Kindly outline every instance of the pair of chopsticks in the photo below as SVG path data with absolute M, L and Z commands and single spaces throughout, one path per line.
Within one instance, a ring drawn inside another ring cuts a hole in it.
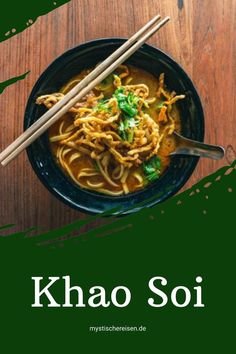
M 92 71 L 58 102 L 44 114 L 24 132 L 0 154 L 0 161 L 3 166 L 7 165 L 12 160 L 21 152 L 31 144 L 72 107 L 90 91 L 116 69 L 121 64 L 125 61 L 137 50 L 156 32 L 165 24 L 170 20 L 169 16 L 159 22 L 161 16 L 157 15 L 145 25 L 112 54 Z

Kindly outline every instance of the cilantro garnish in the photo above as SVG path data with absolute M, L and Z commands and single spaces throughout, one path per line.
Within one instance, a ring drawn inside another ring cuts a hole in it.
M 127 141 L 130 143 L 132 143 L 134 135 L 134 127 L 136 127 L 139 123 L 138 121 L 133 118 L 124 117 L 120 122 L 118 130 L 119 130 L 119 133 L 122 139 Z
M 125 91 L 124 87 L 120 86 L 122 87 L 117 88 L 113 96 L 114 97 L 115 97 L 118 103 L 118 106 L 122 113 L 124 117 L 122 119 L 119 126 L 119 133 L 122 139 L 127 141 L 130 143 L 132 143 L 134 135 L 134 127 L 136 127 L 139 123 L 134 117 L 138 114 L 137 105 L 138 105 L 139 97 L 134 94 L 135 93 L 129 92 L 127 95 L 123 92 Z
M 146 177 L 147 180 L 151 182 L 159 178 L 161 165 L 161 161 L 159 157 L 157 156 L 153 156 L 151 159 L 142 163 L 142 168 Z
M 128 95 L 124 94 L 124 87 L 120 86 L 115 92 L 113 96 L 117 99 L 119 109 L 126 115 L 130 117 L 132 117 L 136 116 L 138 112 L 137 108 L 138 100 L 139 102 L 139 97 L 134 94 L 135 93 L 129 92 Z
M 102 111 L 109 112 L 111 109 L 112 108 L 107 105 L 107 104 L 109 100 L 107 99 L 100 99 L 98 103 L 94 108 L 95 111 Z

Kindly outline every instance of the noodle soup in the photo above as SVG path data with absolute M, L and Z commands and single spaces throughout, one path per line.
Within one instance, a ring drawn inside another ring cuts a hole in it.
M 110 75 L 73 107 L 55 124 L 49 129 L 49 136 L 52 152 L 58 164 L 69 177 L 80 187 L 113 196 L 117 196 L 140 190 L 159 178 L 168 166 L 170 162 L 169 154 L 175 150 L 175 141 L 173 135 L 174 130 L 180 132 L 180 121 L 179 112 L 175 103 L 184 96 L 168 91 L 165 86 L 163 73 L 157 78 L 144 70 L 131 66 L 121 65 L 114 73 Z M 61 99 L 71 89 L 91 71 L 85 70 L 71 80 L 59 92 L 38 97 L 37 104 L 43 104 L 49 109 Z

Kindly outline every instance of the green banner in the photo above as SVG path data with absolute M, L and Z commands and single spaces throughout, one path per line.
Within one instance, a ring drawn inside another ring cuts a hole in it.
M 34 237 L 30 235 L 30 229 L 23 234 L 15 234 L 0 239 L 2 289 L 1 294 L 1 320 L 3 324 L 1 346 L 7 347 L 11 353 L 17 348 L 27 351 L 32 350 L 37 341 L 37 349 L 43 351 L 47 344 L 47 350 L 63 352 L 68 346 L 68 339 L 71 348 L 86 346 L 88 352 L 107 346 L 111 348 L 118 340 L 117 349 L 131 345 L 135 348 L 154 346 L 167 353 L 196 353 L 208 351 L 219 353 L 230 351 L 234 342 L 233 328 L 227 325 L 233 315 L 234 273 L 234 260 L 235 238 L 229 228 L 234 218 L 234 187 L 236 176 L 235 163 L 218 171 L 183 193 L 151 209 L 143 210 L 137 214 L 119 219 L 105 226 L 91 230 L 86 233 L 79 233 L 81 221 L 67 227 Z M 49 299 L 44 293 L 40 299 L 40 307 L 34 307 L 36 278 L 40 278 L 41 290 L 51 282 L 51 277 L 56 278 L 49 290 L 57 306 L 51 308 Z M 80 286 L 79 298 L 76 290 L 72 291 L 69 306 L 65 306 L 65 283 L 70 281 L 70 286 Z M 129 300 L 123 287 L 129 290 L 130 302 L 123 307 L 118 307 Z M 78 229 L 78 234 L 69 235 L 71 231 Z M 11 340 L 13 332 L 15 341 Z M 93 300 L 94 291 L 97 297 Z
M 6 40 L 30 27 L 36 21 L 39 16 L 42 16 L 62 5 L 69 2 L 71 0 L 37 0 L 33 1 L 23 0 L 18 1 L 8 2 L 6 1 L 2 2 L 1 6 L 0 23 L 0 42 Z

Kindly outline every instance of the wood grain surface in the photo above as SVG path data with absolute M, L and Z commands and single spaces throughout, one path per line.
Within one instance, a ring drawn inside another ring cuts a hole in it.
M 236 101 L 235 97 L 236 83 L 236 0 L 73 0 L 67 4 L 40 18 L 29 29 L 0 44 L 0 82 L 12 77 L 20 75 L 29 70 L 30 72 L 26 79 L 8 87 L 0 97 L 1 128 L 0 133 L 0 151 L 16 138 L 22 131 L 24 111 L 27 99 L 34 84 L 42 71 L 58 56 L 71 47 L 92 39 L 107 37 L 129 37 L 153 16 L 158 13 L 171 16 L 171 21 L 148 42 L 162 49 L 180 63 L 195 83 L 203 103 L 205 115 L 205 142 L 219 144 L 228 149 L 226 159 L 217 162 L 205 159 L 201 159 L 195 171 L 183 190 L 190 187 L 199 180 L 235 158 L 236 142 Z M 45 231 L 87 216 L 66 206 L 49 193 L 37 178 L 32 169 L 24 152 L 14 161 L 6 167 L 0 167 L 0 225 L 15 223 L 21 230 L 34 225 Z

